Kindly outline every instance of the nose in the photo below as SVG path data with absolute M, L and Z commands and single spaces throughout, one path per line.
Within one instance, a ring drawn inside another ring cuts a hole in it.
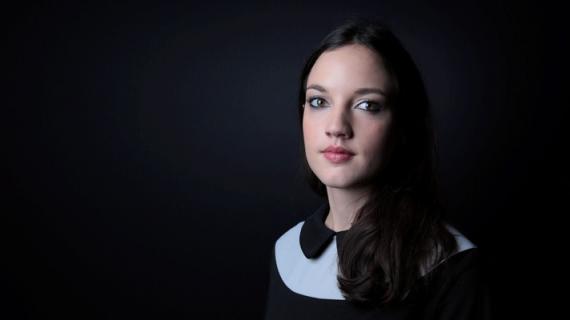
M 346 108 L 336 108 L 332 108 L 333 111 L 329 113 L 329 116 L 326 128 L 326 135 L 333 138 L 336 137 L 342 137 L 346 139 L 352 135 L 352 128 L 350 122 L 350 116 L 346 110 Z

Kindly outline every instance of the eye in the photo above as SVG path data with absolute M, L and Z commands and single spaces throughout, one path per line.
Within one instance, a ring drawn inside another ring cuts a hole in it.
M 320 97 L 310 97 L 307 101 L 311 107 L 316 108 L 320 108 L 321 106 L 324 102 L 324 101 L 325 100 Z M 316 101 L 319 102 L 323 102 L 323 103 L 312 104 Z
M 359 108 L 361 109 L 375 113 L 380 111 L 384 109 L 383 105 L 380 104 L 372 101 L 366 100 L 361 103 L 357 105 L 359 106 L 363 106 L 362 105 L 366 106 L 363 108 Z

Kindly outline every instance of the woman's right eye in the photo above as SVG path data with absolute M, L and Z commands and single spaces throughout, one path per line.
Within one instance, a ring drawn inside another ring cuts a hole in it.
M 312 97 L 307 100 L 307 101 L 311 107 L 316 108 L 320 108 L 321 106 L 324 102 L 324 100 L 322 98 L 318 97 Z M 317 103 L 316 104 L 313 102 L 317 101 Z M 322 103 L 318 103 L 319 101 L 322 102 Z

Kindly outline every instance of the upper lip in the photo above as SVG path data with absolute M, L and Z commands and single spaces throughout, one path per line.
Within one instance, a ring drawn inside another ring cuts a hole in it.
M 355 154 L 351 151 L 341 146 L 330 145 L 325 149 L 321 152 L 327 152 L 340 153 L 353 155 Z

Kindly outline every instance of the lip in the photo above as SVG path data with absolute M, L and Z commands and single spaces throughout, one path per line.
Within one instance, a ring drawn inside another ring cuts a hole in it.
M 333 153 L 344 154 L 353 155 L 355 154 L 351 151 L 341 146 L 330 145 L 325 149 L 321 152 L 328 153 Z
M 333 163 L 341 163 L 345 162 L 349 160 L 354 156 L 353 152 L 343 147 L 331 145 L 322 151 L 324 153 L 324 157 Z

